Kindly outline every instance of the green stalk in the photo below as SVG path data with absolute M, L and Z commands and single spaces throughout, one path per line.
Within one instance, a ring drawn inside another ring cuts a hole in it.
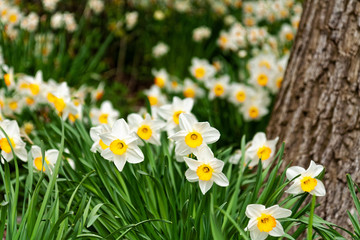
M 312 239 L 313 221 L 314 212 L 316 201 L 316 197 L 317 196 L 313 195 L 312 200 L 310 211 L 310 215 L 309 220 L 308 229 L 307 240 L 311 240 Z

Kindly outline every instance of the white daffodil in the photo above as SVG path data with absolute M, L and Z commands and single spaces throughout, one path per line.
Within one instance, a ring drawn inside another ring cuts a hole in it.
M 17 157 L 24 161 L 27 161 L 27 153 L 25 147 L 26 144 L 23 142 L 20 136 L 20 130 L 18 124 L 15 120 L 9 121 L 11 120 L 5 120 L 1 122 L 0 123 L 0 128 L 2 128 L 6 133 L 10 141 L 10 144 L 4 133 L 0 129 L 0 148 L 2 157 L 0 162 L 4 163 L 4 159 L 8 162 L 12 160 L 13 158 L 13 153 L 11 147 L 11 145 Z
M 206 145 L 202 145 L 194 154 L 195 154 L 198 160 L 195 160 L 190 158 L 184 157 L 184 159 L 189 168 L 186 172 L 185 175 L 188 181 L 193 182 L 198 182 L 202 193 L 205 194 L 212 186 L 214 182 L 218 185 L 224 187 L 228 186 L 229 182 L 226 176 L 222 173 L 223 165 L 224 167 L 224 162 L 215 158 L 210 148 Z
M 173 97 L 173 103 L 165 105 L 159 108 L 158 114 L 165 120 L 167 121 L 166 128 L 167 131 L 169 136 L 174 134 L 174 133 L 180 129 L 179 126 L 179 117 L 181 113 L 184 113 L 191 114 L 192 106 L 193 108 L 194 100 L 191 98 L 181 99 L 177 97 Z
M 284 236 L 284 231 L 282 225 L 277 219 L 289 217 L 292 213 L 291 210 L 279 207 L 277 204 L 266 209 L 264 205 L 256 204 L 251 204 L 247 206 L 245 214 L 250 219 L 248 225 L 245 229 L 245 231 L 250 231 L 250 236 L 252 240 L 262 240 L 266 239 L 268 235 L 276 237 Z
M 106 146 L 110 146 L 101 152 L 101 156 L 110 161 L 113 161 L 118 170 L 121 172 L 126 162 L 134 164 L 142 162 L 144 160 L 144 156 L 141 150 L 137 145 L 138 138 L 135 133 L 131 132 L 129 127 L 124 119 L 118 119 L 114 124 L 111 130 L 111 132 L 107 133 L 100 134 L 100 138 Z
M 34 145 L 31 149 L 31 152 L 33 160 L 33 165 L 36 170 L 45 172 L 46 171 L 46 167 L 44 165 L 46 164 L 47 167 L 49 170 L 51 174 L 55 165 L 59 155 L 59 151 L 55 149 L 52 149 L 45 151 L 45 156 L 43 160 L 43 158 L 41 148 L 38 146 Z M 42 163 L 44 162 L 45 164 Z
M 215 67 L 214 67 L 205 59 L 203 59 L 193 58 L 191 62 L 192 64 L 189 70 L 190 70 L 191 75 L 195 77 L 197 80 L 204 81 L 208 79 L 213 77 L 215 75 L 216 71 Z
M 246 121 L 255 121 L 260 120 L 263 116 L 267 115 L 269 111 L 264 103 L 260 101 L 256 101 L 250 100 L 251 101 L 246 101 L 239 109 L 243 116 Z
M 227 50 L 236 51 L 238 48 L 238 44 L 237 46 L 234 36 L 229 33 L 221 30 L 220 35 L 217 41 L 218 47 L 219 45 L 221 49 L 226 51 Z
M 210 126 L 209 122 L 198 122 L 194 116 L 190 114 L 182 113 L 180 116 L 179 121 L 180 131 L 169 137 L 171 139 L 175 141 L 175 153 L 178 155 L 186 155 L 194 152 L 198 148 L 203 145 L 210 144 L 216 142 L 220 137 L 220 132 L 216 129 Z
M 203 97 L 205 94 L 204 89 L 203 89 L 196 84 L 196 83 L 191 80 L 187 78 L 184 81 L 183 89 L 183 93 L 184 97 L 189 98 L 194 98 Z
M 265 168 L 270 164 L 274 157 L 276 152 L 276 145 L 278 141 L 278 137 L 272 140 L 267 140 L 265 133 L 261 132 L 258 132 L 253 138 L 249 147 L 246 151 L 246 158 L 250 159 L 249 167 L 252 167 L 258 164 L 259 159 L 261 159 L 263 168 Z
M 92 108 L 90 112 L 91 120 L 94 125 L 103 124 L 108 124 L 111 126 L 119 116 L 119 112 L 113 108 L 113 107 L 110 101 L 105 101 L 101 104 L 100 109 L 96 108 Z
M 109 146 L 104 143 L 100 138 L 100 135 L 104 133 L 108 133 L 111 132 L 111 128 L 106 124 L 101 124 L 101 125 L 94 127 L 93 126 L 90 130 L 90 136 L 91 138 L 94 142 L 91 148 L 91 151 L 95 153 L 95 152 L 99 152 L 100 153 L 104 150 L 108 148 Z
M 4 69 L 6 73 L 3 76 L 4 81 L 6 86 L 8 87 L 6 88 L 12 89 L 16 86 L 15 82 L 14 73 L 14 69 L 11 67 L 10 69 L 7 65 L 3 66 L 3 70 Z
M 97 89 L 93 90 L 91 96 L 92 94 L 92 101 L 95 102 L 100 101 L 102 98 L 104 94 L 104 89 L 105 85 L 104 82 L 102 82 L 98 85 Z
M 161 93 L 161 89 L 156 85 L 152 85 L 150 89 L 144 91 L 144 93 L 147 97 L 151 106 L 153 107 L 155 106 L 159 107 L 166 103 L 166 96 L 165 96 Z
M 305 192 L 309 193 L 316 196 L 325 196 L 326 190 L 323 184 L 320 180 L 315 178 L 323 171 L 324 167 L 322 165 L 318 165 L 312 160 L 309 167 L 306 171 L 304 168 L 298 166 L 294 166 L 287 169 L 286 174 L 288 180 L 294 179 L 292 184 L 286 192 L 292 194 L 299 194 Z M 301 175 L 295 179 L 294 178 L 299 175 Z
M 156 145 L 160 145 L 160 130 L 165 126 L 165 122 L 164 122 L 160 120 L 153 120 L 149 114 L 145 114 L 145 119 L 143 118 L 138 114 L 133 113 L 128 116 L 128 120 L 129 126 L 131 131 L 136 132 L 139 138 L 143 139 L 145 141 Z
M 152 73 L 154 77 L 154 84 L 161 88 L 165 87 L 165 86 L 169 80 L 169 75 L 166 70 L 162 68 L 163 69 L 158 70 L 154 69 L 153 68 Z
M 237 83 L 232 83 L 229 88 L 230 88 L 229 95 L 229 100 L 236 105 L 238 105 L 242 104 L 246 101 L 252 96 L 256 93 L 252 88 L 247 86 L 243 84 Z
M 229 84 L 230 78 L 227 74 L 216 79 L 213 79 L 207 82 L 206 81 L 206 85 L 209 90 L 209 99 L 220 98 L 225 98 L 228 92 L 229 88 Z

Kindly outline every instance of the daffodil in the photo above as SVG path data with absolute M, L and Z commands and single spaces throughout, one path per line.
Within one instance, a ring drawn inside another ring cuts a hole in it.
M 5 134 L 1 130 L 0 133 L 0 147 L 2 158 L 1 157 L 1 161 L 3 164 L 5 159 L 8 162 L 12 160 L 14 156 L 13 157 L 12 147 L 17 157 L 24 161 L 27 161 L 27 153 L 25 147 L 26 144 L 23 142 L 20 136 L 20 130 L 18 124 L 15 120 L 9 121 L 11 120 L 5 120 L 1 122 L 0 123 L 0 127 L 4 130 L 7 135 L 9 139 L 10 140 L 7 139 Z
M 229 88 L 230 88 L 229 93 L 229 101 L 233 103 L 238 106 L 241 104 L 243 104 L 252 96 L 257 93 L 251 88 L 243 84 L 237 83 L 232 83 Z
M 164 96 L 161 92 L 160 88 L 156 85 L 152 85 L 150 89 L 144 91 L 145 95 L 146 95 L 151 106 L 152 107 L 157 106 L 155 107 L 159 107 L 165 104 L 166 102 L 166 96 Z
M 246 101 L 240 108 L 240 111 L 246 121 L 257 121 L 261 119 L 263 117 L 268 114 L 269 111 L 264 103 L 264 102 L 259 101 L 255 101 L 249 100 L 250 101 Z
M 214 157 L 214 156 L 210 148 L 206 145 L 203 145 L 194 153 L 198 159 L 196 160 L 190 158 L 184 157 L 184 159 L 189 168 L 186 172 L 185 175 L 188 181 L 193 182 L 198 182 L 202 193 L 205 194 L 212 186 L 214 182 L 218 185 L 224 187 L 228 186 L 229 182 L 226 176 L 222 173 L 223 165 L 224 167 L 224 162 Z
M 169 75 L 166 71 L 166 70 L 162 68 L 163 69 L 158 70 L 154 69 L 153 68 L 152 73 L 154 77 L 154 84 L 158 86 L 160 88 L 164 88 L 167 84 L 169 80 Z
M 194 101 L 192 98 L 181 99 L 177 97 L 174 97 L 172 102 L 171 104 L 167 104 L 159 108 L 158 114 L 165 120 L 167 121 L 166 128 L 168 135 L 172 135 L 173 134 L 180 129 L 179 126 L 179 117 L 181 113 L 185 113 L 190 114 L 193 107 Z
M 113 161 L 118 170 L 121 172 L 126 162 L 134 164 L 142 162 L 144 160 L 144 156 L 142 152 L 138 146 L 138 138 L 135 133 L 130 131 L 130 129 L 128 125 L 124 119 L 118 119 L 114 124 L 111 130 L 111 132 L 107 133 L 100 134 L 100 138 L 106 146 L 110 146 L 101 152 L 101 156 L 110 161 Z
M 160 130 L 165 126 L 165 122 L 161 120 L 152 119 L 150 115 L 148 114 L 145 115 L 145 118 L 143 118 L 138 114 L 133 113 L 128 116 L 128 121 L 131 132 L 132 131 L 137 133 L 138 137 L 145 141 L 156 145 L 160 145 Z
M 55 149 L 52 149 L 45 151 L 45 155 L 43 159 L 41 148 L 39 146 L 33 145 L 31 149 L 32 158 L 33 160 L 33 164 L 34 168 L 38 171 L 46 172 L 47 167 L 51 174 L 55 165 L 59 155 L 59 151 Z
M 99 152 L 100 153 L 104 150 L 108 148 L 109 146 L 107 145 L 101 140 L 100 135 L 104 133 L 108 133 L 111 132 L 111 129 L 109 125 L 105 124 L 101 124 L 101 125 L 94 127 L 93 126 L 90 130 L 90 136 L 91 138 L 94 142 L 91 148 L 91 151 L 95 153 L 95 152 Z
M 198 122 L 194 116 L 190 114 L 182 113 L 181 112 L 179 120 L 180 131 L 169 137 L 169 139 L 175 140 L 175 153 L 178 155 L 186 155 L 195 152 L 199 147 L 216 142 L 220 137 L 220 132 L 216 129 L 210 126 L 209 122 Z
M 259 159 L 261 159 L 263 168 L 265 168 L 270 164 L 274 157 L 276 153 L 276 145 L 278 141 L 278 137 L 272 140 L 268 140 L 266 137 L 265 133 L 261 132 L 257 132 L 253 138 L 249 147 L 246 151 L 246 158 L 250 159 L 249 167 L 252 167 L 258 164 Z
M 208 80 L 214 76 L 216 72 L 216 70 L 207 60 L 203 59 L 193 58 L 192 60 L 192 64 L 189 70 L 190 70 L 191 75 L 195 77 L 197 80 L 202 81 Z
M 93 124 L 95 125 L 102 124 L 108 124 L 111 126 L 119 116 L 119 112 L 113 108 L 113 107 L 110 101 L 105 101 L 101 104 L 100 109 L 96 108 L 92 108 L 90 112 L 91 119 Z
M 320 180 L 316 178 L 323 170 L 325 168 L 321 165 L 317 165 L 314 161 L 311 161 L 308 169 L 306 170 L 303 168 L 298 166 L 294 166 L 287 169 L 286 174 L 288 180 L 293 180 L 293 183 L 286 192 L 292 194 L 298 194 L 306 192 L 310 193 L 311 195 L 320 196 L 325 196 L 326 190 L 323 184 Z M 301 175 L 298 177 L 296 176 Z
M 251 204 L 247 206 L 245 214 L 250 219 L 245 231 L 250 231 L 250 236 L 252 240 L 262 240 L 266 239 L 268 235 L 276 237 L 280 237 L 284 235 L 284 231 L 282 226 L 278 219 L 280 218 L 284 218 L 288 217 L 292 214 L 291 210 L 279 207 L 278 205 L 270 206 L 272 207 L 267 208 L 263 205 L 257 204 Z
M 206 85 L 209 90 L 209 99 L 220 98 L 224 98 L 227 96 L 229 89 L 229 85 L 230 77 L 227 75 L 225 75 L 218 78 L 207 81 L 205 85 Z
M 5 74 L 2 76 L 4 80 L 5 84 L 6 85 L 8 89 L 12 89 L 15 88 L 16 84 L 15 85 L 14 69 L 11 67 L 9 67 L 5 65 L 6 66 L 3 66 L 4 71 L 5 69 Z
M 187 78 L 184 81 L 183 89 L 182 91 L 185 98 L 200 98 L 204 96 L 205 95 L 205 91 L 194 82 L 191 80 Z

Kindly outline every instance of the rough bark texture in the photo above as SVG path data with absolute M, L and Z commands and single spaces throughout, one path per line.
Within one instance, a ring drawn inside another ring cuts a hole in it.
M 316 212 L 327 220 L 334 222 L 342 226 L 349 226 L 346 211 L 354 208 L 346 182 L 346 174 L 350 173 L 356 182 L 360 183 L 360 40 L 360 0 L 309 0 L 304 2 L 304 9 L 300 24 L 284 79 L 282 88 L 278 96 L 267 131 L 270 137 L 278 136 L 286 143 L 285 158 L 287 162 L 293 161 L 293 165 L 308 167 L 310 160 L 325 166 L 326 170 L 324 184 L 327 190 L 327 196 L 317 200 L 322 204 Z

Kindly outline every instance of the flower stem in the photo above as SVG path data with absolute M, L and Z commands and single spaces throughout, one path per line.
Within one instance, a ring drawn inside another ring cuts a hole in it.
M 311 240 L 312 238 L 313 223 L 314 209 L 315 209 L 316 197 L 317 196 L 313 195 L 312 200 L 310 212 L 309 222 L 308 225 L 308 229 L 307 240 Z

